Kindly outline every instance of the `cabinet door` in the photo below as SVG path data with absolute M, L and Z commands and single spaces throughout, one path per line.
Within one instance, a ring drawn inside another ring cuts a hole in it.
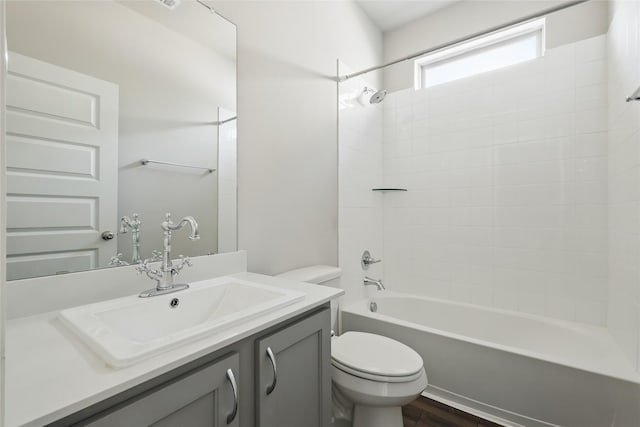
M 330 329 L 330 310 L 324 310 L 312 316 L 257 341 L 257 394 L 256 398 L 257 410 L 256 417 L 258 427 L 326 427 L 330 425 L 331 409 Z
M 239 364 L 238 353 L 229 356 L 184 375 L 119 406 L 105 415 L 98 415 L 87 422 L 80 424 L 95 427 L 141 427 L 145 426 L 162 427 L 208 427 L 239 426 L 239 415 L 237 409 L 237 387 Z

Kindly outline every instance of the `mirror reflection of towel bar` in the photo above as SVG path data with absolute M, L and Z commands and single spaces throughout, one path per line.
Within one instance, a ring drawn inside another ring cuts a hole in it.
M 212 122 L 213 125 L 218 126 L 222 125 L 237 119 L 237 116 L 235 116 L 224 120 L 220 120 L 218 121 Z
M 212 173 L 216 171 L 216 169 L 212 168 L 196 166 L 176 163 L 145 159 L 142 159 L 141 162 L 142 165 L 146 165 L 150 163 L 166 165 L 193 169 L 206 170 L 210 173 Z
M 640 101 L 640 87 L 628 97 L 626 98 L 626 102 L 636 101 Z

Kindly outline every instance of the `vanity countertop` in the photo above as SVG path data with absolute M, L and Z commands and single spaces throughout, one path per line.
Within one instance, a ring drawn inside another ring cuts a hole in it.
M 344 291 L 336 288 L 295 282 L 274 277 L 250 273 L 239 273 L 230 276 L 240 279 L 303 292 L 306 296 L 303 300 L 224 331 L 182 346 L 123 369 L 113 369 L 107 365 L 60 322 L 55 312 L 11 320 L 6 323 L 6 387 L 5 391 L 6 427 L 29 426 L 41 426 L 57 420 L 199 358 L 325 303 L 342 295 Z

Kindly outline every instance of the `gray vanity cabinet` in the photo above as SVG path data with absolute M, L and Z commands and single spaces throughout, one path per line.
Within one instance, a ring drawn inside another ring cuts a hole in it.
M 161 427 L 220 427 L 224 426 L 239 427 L 239 414 L 237 410 L 237 382 L 239 371 L 239 355 L 234 353 L 189 373 L 156 389 L 153 389 L 139 397 L 126 402 L 121 406 L 110 411 L 105 415 L 100 415 L 80 424 L 93 427 L 142 427 L 146 426 Z
M 46 427 L 88 426 L 93 427 L 331 427 L 330 309 L 327 305 L 301 314 L 213 352 L 52 423 Z M 229 370 L 233 373 L 236 387 L 234 392 Z M 234 418 L 234 402 L 238 403 L 237 412 Z M 236 391 L 238 400 L 233 399 Z
M 256 345 L 257 382 L 256 387 L 256 413 L 257 427 L 328 427 L 331 422 L 330 321 L 330 310 L 324 310 L 299 322 L 257 340 Z

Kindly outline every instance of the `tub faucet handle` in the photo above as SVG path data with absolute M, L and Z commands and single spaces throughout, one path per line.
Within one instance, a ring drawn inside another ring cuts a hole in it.
M 361 265 L 364 270 L 368 269 L 371 264 L 373 264 L 378 263 L 382 261 L 381 259 L 375 259 L 373 258 L 368 250 L 365 250 L 362 255 L 361 260 Z

